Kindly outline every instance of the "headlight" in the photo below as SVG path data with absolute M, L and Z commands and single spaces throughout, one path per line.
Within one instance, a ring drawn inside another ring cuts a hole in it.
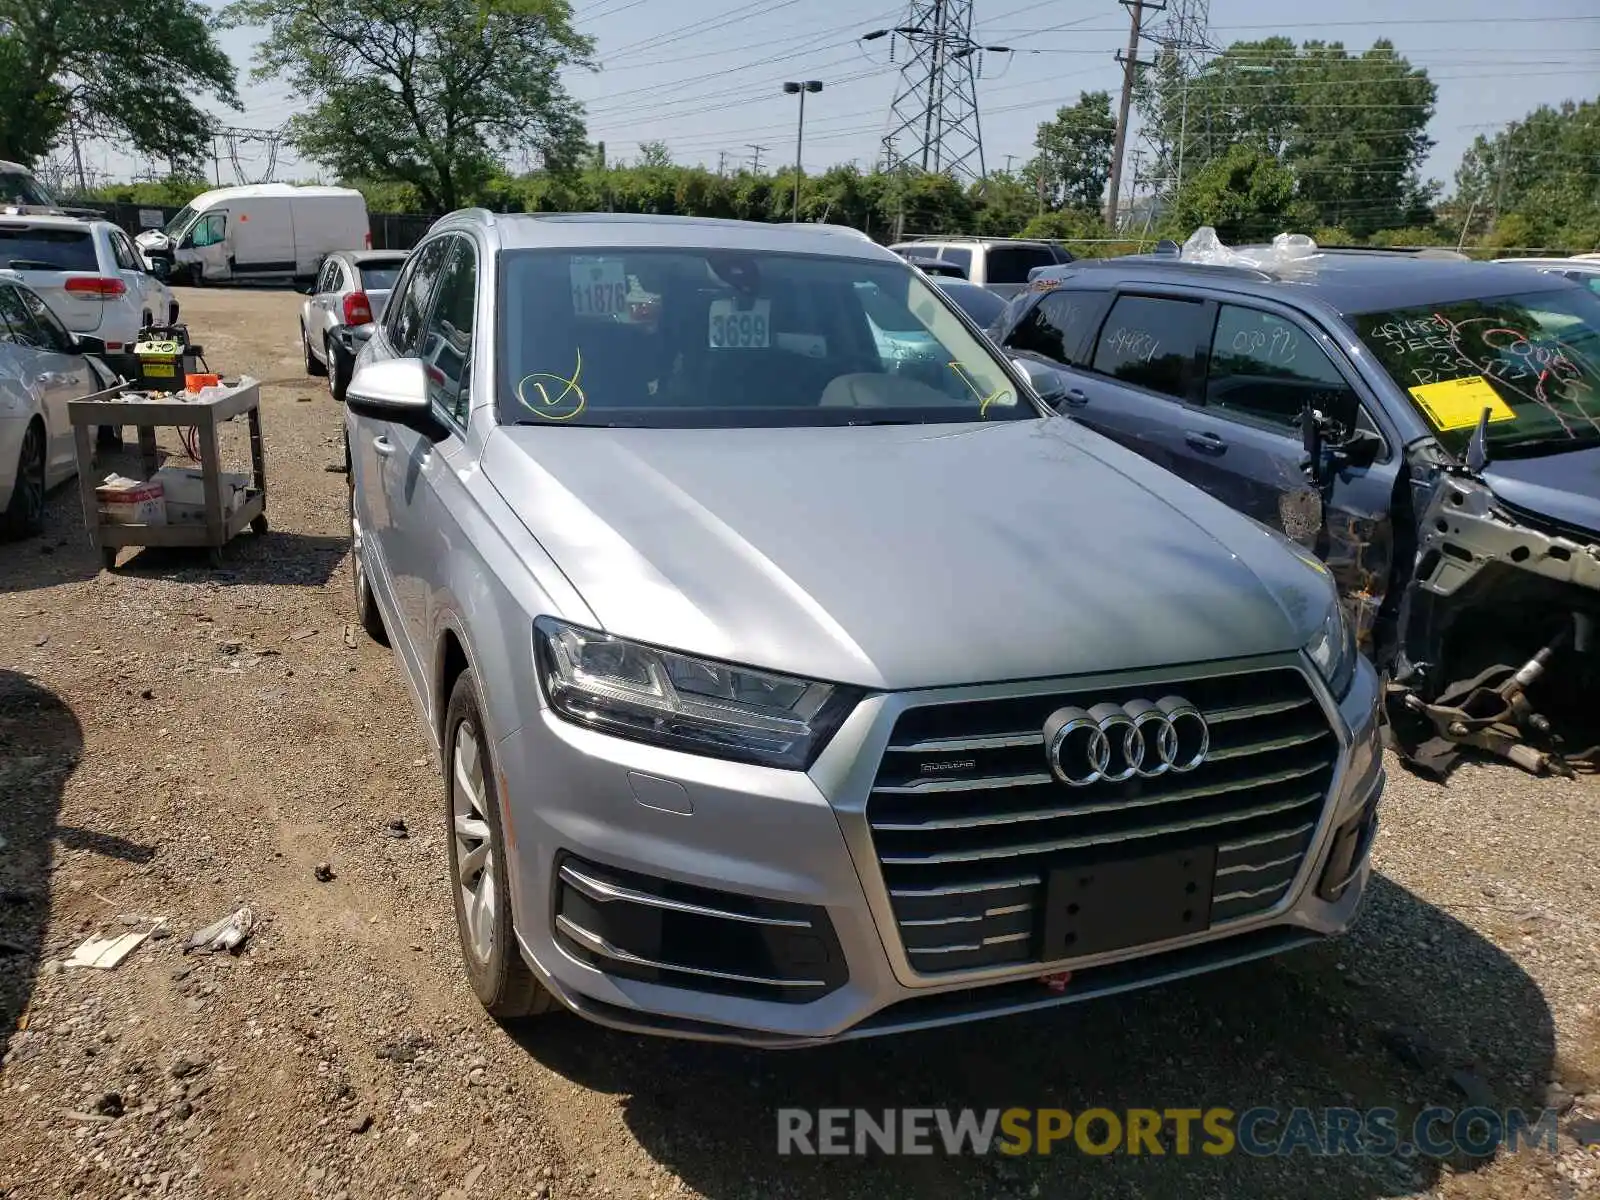
M 808 768 L 860 696 L 855 689 L 725 665 L 638 644 L 548 618 L 533 623 L 537 660 L 548 700 L 561 717 L 603 732 L 709 756 L 796 770 Z
M 1306 651 L 1323 677 L 1336 700 L 1342 700 L 1347 692 L 1353 679 L 1359 654 L 1352 624 L 1341 601 L 1335 596 L 1319 629 L 1306 646 Z

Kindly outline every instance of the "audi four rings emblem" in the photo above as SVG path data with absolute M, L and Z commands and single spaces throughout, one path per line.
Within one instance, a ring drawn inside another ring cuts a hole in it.
M 1203 764 L 1210 749 L 1209 730 L 1201 712 L 1182 697 L 1168 696 L 1157 701 L 1133 700 L 1124 704 L 1100 703 L 1088 709 L 1069 707 L 1058 710 L 1047 719 L 1043 732 L 1051 772 L 1062 782 L 1073 787 L 1086 787 L 1099 782 L 1122 782 L 1135 777 L 1154 778 L 1168 772 L 1187 773 Z

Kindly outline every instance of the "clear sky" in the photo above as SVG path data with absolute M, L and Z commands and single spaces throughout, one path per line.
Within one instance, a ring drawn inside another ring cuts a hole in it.
M 596 40 L 600 71 L 573 73 L 568 85 L 588 108 L 590 138 L 605 141 L 612 159 L 634 157 L 641 141 L 664 139 L 678 162 L 742 164 L 763 144 L 763 164 L 793 161 L 796 99 L 780 93 L 783 80 L 821 79 L 825 92 L 808 97 L 804 162 L 809 171 L 851 159 L 868 168 L 879 152 L 899 69 L 887 61 L 886 40 L 862 44 L 858 36 L 900 19 L 907 5 L 883 0 L 575 0 L 577 25 Z M 1437 142 L 1425 172 L 1448 183 L 1464 149 L 1475 135 L 1522 116 L 1540 103 L 1600 97 L 1600 0 L 1327 0 L 1293 5 L 1267 0 L 1210 0 L 1210 38 L 1217 45 L 1278 35 L 1341 41 L 1354 52 L 1386 37 L 1414 65 L 1426 67 L 1440 90 L 1430 134 Z M 1115 56 L 1127 41 L 1127 10 L 1112 0 L 975 0 L 975 38 L 1016 48 L 1012 55 L 988 55 L 977 87 L 990 169 L 1028 158 L 1037 125 L 1083 90 L 1117 90 L 1121 75 Z M 297 104 L 282 83 L 251 84 L 245 77 L 242 113 L 222 113 L 235 126 L 271 129 L 292 115 Z M 147 166 L 98 146 L 89 154 L 92 166 L 122 179 Z M 267 166 L 264 146 L 245 142 L 237 147 L 243 174 L 257 180 Z M 277 179 L 313 179 L 318 169 L 284 150 L 276 166 Z M 245 73 L 257 34 L 234 30 L 223 41 Z M 238 182 L 224 146 L 222 183 Z M 1321 24 L 1301 23 L 1314 11 Z

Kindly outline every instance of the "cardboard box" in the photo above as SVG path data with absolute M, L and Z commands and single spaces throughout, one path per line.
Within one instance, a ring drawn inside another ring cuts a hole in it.
M 200 469 L 164 466 L 152 477 L 152 482 L 160 485 L 163 491 L 168 522 L 174 524 L 205 524 L 205 498 L 203 473 Z M 224 515 L 230 515 L 243 505 L 249 481 L 244 474 L 222 473 L 219 478 Z
M 112 474 L 96 490 L 96 497 L 102 521 L 113 524 L 136 525 L 163 525 L 168 521 L 162 484 L 155 481 L 140 481 Z

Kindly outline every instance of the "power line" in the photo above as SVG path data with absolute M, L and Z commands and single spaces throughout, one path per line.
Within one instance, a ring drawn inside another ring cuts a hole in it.
M 752 163 L 752 171 L 759 174 L 761 166 L 761 155 L 769 149 L 767 146 L 758 144 L 747 144 L 749 149 L 753 150 Z

